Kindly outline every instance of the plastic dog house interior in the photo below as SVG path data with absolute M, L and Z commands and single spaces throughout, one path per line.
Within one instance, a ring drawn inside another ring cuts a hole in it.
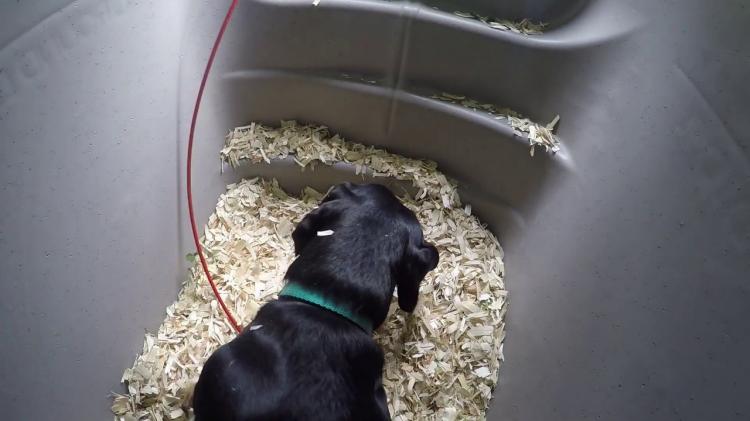
M 275 177 L 292 192 L 307 184 L 321 189 L 354 176 L 350 168 L 301 174 L 294 166 L 277 164 L 221 173 L 217 153 L 229 128 L 252 121 L 275 123 L 284 118 L 321 123 L 353 140 L 379 145 L 404 155 L 433 159 L 460 184 L 462 197 L 499 237 L 505 250 L 510 306 L 504 363 L 488 420 L 645 419 L 746 419 L 750 414 L 749 388 L 750 250 L 750 139 L 743 123 L 750 96 L 750 9 L 743 0 L 660 2 L 645 0 L 427 0 L 423 3 L 358 0 L 242 0 L 217 57 L 199 118 L 194 172 L 199 221 L 204 224 L 225 184 L 255 173 Z M 102 419 L 110 416 L 108 395 L 141 346 L 143 331 L 157 327 L 186 274 L 185 254 L 192 251 L 186 215 L 184 174 L 186 133 L 201 71 L 228 2 L 47 0 L 0 3 L 0 313 L 1 405 L 5 420 Z M 528 144 L 503 123 L 480 113 L 430 98 L 443 91 L 510 107 L 544 124 L 560 114 L 561 152 L 530 155 Z M 498 30 L 451 13 L 458 10 L 506 18 L 550 22 L 543 34 L 530 36 Z

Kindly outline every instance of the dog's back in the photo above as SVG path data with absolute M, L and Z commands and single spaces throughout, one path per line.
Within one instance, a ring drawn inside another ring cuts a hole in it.
M 202 376 L 196 388 L 194 406 L 197 421 L 212 420 L 364 420 L 389 420 L 385 394 L 380 382 L 383 359 L 382 353 L 369 336 L 348 321 L 332 313 L 318 311 L 313 307 L 297 301 L 281 299 L 263 306 L 252 324 L 239 336 L 213 354 L 204 367 L 204 372 L 211 375 Z

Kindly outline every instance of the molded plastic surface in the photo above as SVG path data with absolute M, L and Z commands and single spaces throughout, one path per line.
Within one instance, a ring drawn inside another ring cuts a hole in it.
M 194 174 L 199 221 L 204 222 L 227 183 L 251 175 L 275 176 L 292 191 L 309 184 L 322 189 L 338 181 L 357 178 L 347 166 L 302 173 L 288 162 L 221 171 L 217 153 L 229 128 L 252 121 L 291 119 L 322 123 L 353 140 L 380 145 L 406 155 L 433 159 L 460 183 L 462 196 L 499 236 L 505 249 L 510 306 L 504 363 L 488 420 L 674 419 L 679 420 L 738 420 L 750 417 L 750 335 L 750 138 L 744 125 L 750 96 L 750 10 L 743 0 L 660 2 L 644 0 L 533 1 L 425 1 L 427 5 L 369 0 L 322 0 L 317 8 L 307 0 L 242 0 L 219 53 L 199 116 Z M 0 318 L 0 405 L 6 420 L 107 419 L 109 393 L 141 347 L 143 329 L 156 329 L 185 275 L 184 255 L 192 250 L 184 201 L 185 139 L 199 78 L 227 2 L 84 0 L 0 3 Z M 530 157 L 527 144 L 500 121 L 429 97 L 442 90 L 513 108 L 544 124 L 560 113 L 561 153 Z M 474 11 L 499 17 L 543 19 L 554 23 L 546 34 L 529 38 L 497 30 L 429 7 Z

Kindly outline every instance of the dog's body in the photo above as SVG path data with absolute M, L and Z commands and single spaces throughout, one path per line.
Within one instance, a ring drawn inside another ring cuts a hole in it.
M 196 386 L 193 403 L 197 421 L 292 420 L 390 420 L 382 378 L 383 354 L 368 332 L 347 318 L 320 306 L 291 297 L 283 296 L 262 307 L 253 321 L 238 337 L 215 352 L 206 363 Z M 286 275 L 287 282 L 297 284 L 347 308 L 376 328 L 385 320 L 394 290 L 398 286 L 399 306 L 410 313 L 416 306 L 420 282 L 438 263 L 438 254 L 434 247 L 424 242 L 420 225 L 413 213 L 403 206 L 394 195 L 383 186 L 343 184 L 334 188 L 315 210 L 306 215 L 292 234 L 297 258 L 290 266 Z M 333 230 L 332 236 L 318 236 L 318 231 Z

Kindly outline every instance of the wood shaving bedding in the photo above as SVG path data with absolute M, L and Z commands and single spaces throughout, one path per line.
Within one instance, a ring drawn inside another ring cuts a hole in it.
M 541 35 L 549 24 L 541 22 L 535 23 L 530 20 L 525 18 L 519 21 L 513 21 L 505 19 L 500 19 L 492 17 L 480 15 L 472 12 L 457 11 L 452 14 L 463 18 L 475 20 L 483 23 L 487 26 L 494 29 L 505 31 L 509 31 L 517 34 L 528 35 Z
M 521 137 L 526 137 L 530 145 L 530 154 L 534 157 L 534 151 L 536 146 L 543 147 L 545 151 L 555 153 L 560 150 L 560 142 L 558 137 L 554 133 L 560 119 L 559 114 L 549 123 L 545 125 L 534 122 L 515 111 L 509 108 L 500 107 L 487 103 L 481 103 L 465 96 L 447 93 L 439 93 L 441 94 L 432 95 L 431 98 L 461 106 L 476 111 L 484 112 L 490 114 L 494 119 L 506 121 L 514 130 L 515 135 Z
M 530 36 L 543 34 L 545 29 L 549 24 L 542 22 L 536 23 L 526 18 L 519 21 L 514 21 L 481 15 L 472 12 L 460 11 L 456 11 L 452 14 L 464 18 L 478 21 L 493 29 L 512 32 L 518 34 Z M 320 0 L 313 0 L 311 5 L 316 6 L 320 5 Z M 431 7 L 436 10 L 441 10 L 436 7 Z
M 503 250 L 494 236 L 471 212 L 470 205 L 462 206 L 454 184 L 438 171 L 435 163 L 405 158 L 376 148 L 348 142 L 320 127 L 284 122 L 278 129 L 256 124 L 232 130 L 221 153 L 223 159 L 235 166 L 246 160 L 258 163 L 291 156 L 302 166 L 348 162 L 360 171 L 410 181 L 418 191 L 413 197 L 402 196 L 404 203 L 417 214 L 427 239 L 439 248 L 440 264 L 422 283 L 419 303 L 413 315 L 402 312 L 394 299 L 388 318 L 374 336 L 385 352 L 384 383 L 393 420 L 483 420 L 501 364 L 507 294 L 504 285 Z M 262 304 L 274 298 L 282 286 L 283 275 L 294 256 L 291 234 L 295 223 L 316 206 L 323 194 L 306 187 L 299 199 L 284 192 L 274 180 L 250 179 L 228 186 L 204 230 L 203 242 L 211 270 L 223 297 L 241 323 L 248 324 Z M 167 316 L 156 334 L 146 334 L 142 353 L 122 376 L 129 393 L 115 396 L 112 408 L 116 420 L 190 420 L 189 399 L 203 363 L 216 348 L 234 338 L 233 331 L 218 307 L 200 267 L 194 264 L 176 302 L 167 308 Z

